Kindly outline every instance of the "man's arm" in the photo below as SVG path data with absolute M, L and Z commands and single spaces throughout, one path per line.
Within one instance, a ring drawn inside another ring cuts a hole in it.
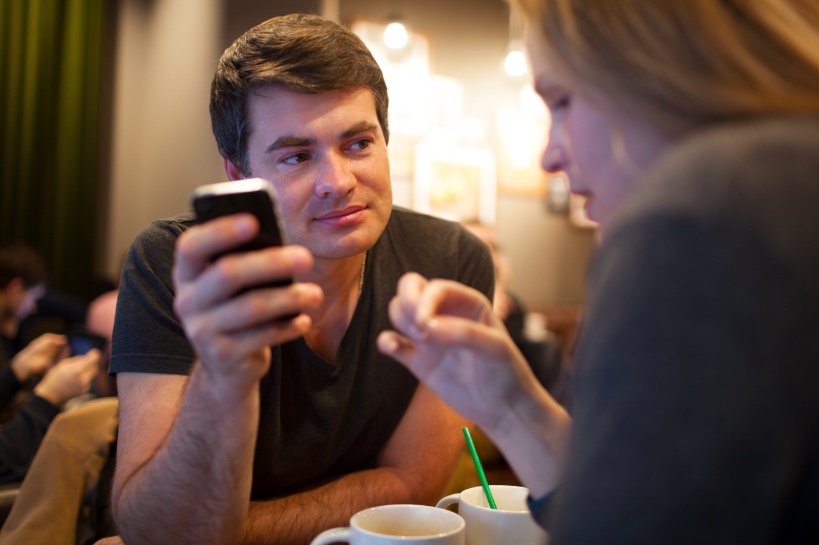
M 144 543 L 232 543 L 236 541 L 247 514 L 250 492 L 252 460 L 258 424 L 258 388 L 250 388 L 243 397 L 228 389 L 220 390 L 212 381 L 204 380 L 202 369 L 197 363 L 190 376 L 125 373 L 118 374 L 120 409 L 117 461 L 112 503 L 119 530 L 128 545 Z
M 304 313 L 289 321 L 278 320 L 282 316 L 300 312 L 321 302 L 321 291 L 308 284 L 297 283 L 283 288 L 244 290 L 251 286 L 308 271 L 313 261 L 306 249 L 295 247 L 269 248 L 261 251 L 227 255 L 212 263 L 212 256 L 250 240 L 258 230 L 258 223 L 247 215 L 222 218 L 189 228 L 176 239 L 173 266 L 173 312 L 165 306 L 145 312 L 140 301 L 129 307 L 128 281 L 118 300 L 118 329 L 140 317 L 151 319 L 158 315 L 164 318 L 158 338 L 134 340 L 132 331 L 120 336 L 121 359 L 128 360 L 128 347 L 140 351 L 144 342 L 168 347 L 176 334 L 166 323 L 169 315 L 177 316 L 197 356 L 189 377 L 122 372 L 118 373 L 121 421 L 112 505 L 117 525 L 128 545 L 148 543 L 235 543 L 241 535 L 248 509 L 259 408 L 259 381 L 269 368 L 271 355 L 269 346 L 284 343 L 304 333 L 311 321 Z M 163 263 L 146 263 L 144 259 L 133 268 L 135 289 L 168 290 Z M 161 234 L 150 240 L 163 245 Z
M 311 490 L 272 500 L 251 503 L 243 544 L 297 544 L 307 543 L 320 532 L 329 528 L 346 525 L 351 515 L 367 507 L 384 504 L 411 503 L 431 504 L 437 501 L 463 447 L 461 428 L 466 422 L 423 386 L 419 386 L 401 422 L 379 456 L 379 468 L 349 474 Z

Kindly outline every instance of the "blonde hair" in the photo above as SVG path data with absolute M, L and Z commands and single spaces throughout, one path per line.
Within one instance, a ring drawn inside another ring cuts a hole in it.
M 675 135 L 708 123 L 760 115 L 819 113 L 819 3 L 815 0 L 511 0 L 513 7 L 522 11 L 531 24 L 536 25 L 543 34 L 547 49 L 544 53 L 558 74 L 571 86 L 593 89 L 628 113 L 640 116 L 668 134 Z

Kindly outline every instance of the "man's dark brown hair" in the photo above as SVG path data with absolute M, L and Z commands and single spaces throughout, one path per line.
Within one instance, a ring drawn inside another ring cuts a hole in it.
M 21 278 L 26 290 L 38 285 L 45 285 L 47 281 L 47 269 L 44 261 L 40 254 L 33 248 L 23 242 L 13 242 L 0 247 L 0 289 L 4 288 L 15 278 Z
M 270 19 L 249 30 L 234 42 L 222 55 L 211 86 L 210 110 L 212 126 L 220 153 L 240 168 L 244 175 L 250 175 L 247 153 L 247 139 L 253 129 L 247 117 L 247 95 L 266 86 L 277 85 L 294 92 L 313 94 L 340 89 L 369 88 L 374 96 L 377 117 L 385 138 L 389 139 L 387 115 L 388 103 L 387 90 L 381 69 L 362 40 L 348 29 L 334 22 L 319 16 L 306 14 L 294 14 Z

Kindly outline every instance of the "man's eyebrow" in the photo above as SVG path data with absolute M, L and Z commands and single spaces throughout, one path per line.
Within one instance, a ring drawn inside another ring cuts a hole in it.
M 280 137 L 277 139 L 265 149 L 265 153 L 269 153 L 276 150 L 289 147 L 306 147 L 315 143 L 315 140 L 310 138 L 287 135 Z
M 278 138 L 264 150 L 266 154 L 283 148 L 294 147 L 308 147 L 316 143 L 315 139 L 290 135 L 286 135 Z M 360 133 L 368 131 L 376 130 L 378 126 L 368 121 L 362 121 L 353 125 L 341 133 L 341 138 L 348 138 Z
M 355 124 L 343 132 L 341 135 L 342 138 L 348 138 L 360 133 L 368 131 L 376 130 L 378 126 L 368 121 L 362 121 Z

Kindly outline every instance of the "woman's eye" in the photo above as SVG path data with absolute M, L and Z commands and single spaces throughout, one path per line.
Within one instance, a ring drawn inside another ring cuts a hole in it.
M 559 112 L 564 110 L 568 108 L 570 104 L 571 100 L 569 95 L 563 95 L 552 101 L 549 104 L 549 110 L 553 113 Z
M 309 155 L 303 152 L 302 153 L 298 153 L 290 155 L 284 158 L 281 162 L 288 164 L 298 164 L 303 162 L 309 159 Z

